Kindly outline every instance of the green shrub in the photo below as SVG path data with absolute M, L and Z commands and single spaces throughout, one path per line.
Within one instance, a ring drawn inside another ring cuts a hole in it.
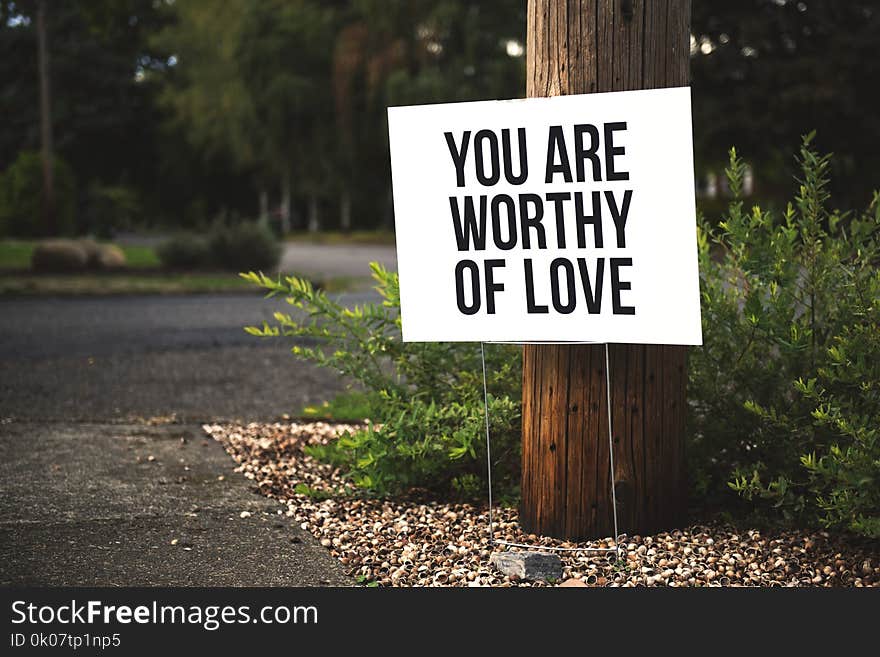
M 281 253 L 281 245 L 269 228 L 261 223 L 246 221 L 227 226 L 219 224 L 214 227 L 209 238 L 209 248 L 214 264 L 220 268 L 233 271 L 253 270 L 270 271 L 277 266 Z
M 374 262 L 371 267 L 383 302 L 347 308 L 335 302 L 305 280 L 293 277 L 277 280 L 251 272 L 243 277 L 267 290 L 270 296 L 283 295 L 296 310 L 296 314 L 275 313 L 275 323 L 245 329 L 255 336 L 296 338 L 293 353 L 361 383 L 375 404 L 375 417 L 362 430 L 346 435 L 324 447 L 310 447 L 311 454 L 347 469 L 356 485 L 381 495 L 417 487 L 465 496 L 485 495 L 485 430 L 479 345 L 463 343 L 405 343 L 401 342 L 398 277 Z M 503 494 L 512 492 L 518 481 L 520 438 L 520 361 L 517 348 L 496 345 L 486 351 L 490 394 L 489 398 L 496 490 Z
M 211 262 L 210 252 L 207 239 L 188 233 L 184 233 L 166 240 L 157 247 L 157 255 L 162 265 L 167 268 L 176 269 L 196 269 L 209 266 Z
M 31 257 L 31 266 L 34 271 L 43 272 L 73 272 L 85 270 L 89 265 L 89 251 L 83 243 L 72 240 L 60 239 L 41 242 L 34 247 Z
M 691 352 L 690 380 L 691 422 L 691 466 L 700 494 L 716 492 L 724 481 L 762 515 L 840 527 L 880 537 L 880 285 L 878 235 L 880 199 L 876 194 L 868 212 L 856 215 L 828 210 L 828 158 L 810 150 L 810 136 L 804 139 L 799 158 L 803 176 L 794 202 L 778 217 L 756 206 L 746 212 L 739 196 L 744 164 L 732 150 L 728 178 L 736 197 L 716 232 L 702 224 L 699 235 L 704 346 Z
M 157 254 L 163 266 L 178 269 L 193 269 L 211 267 L 228 270 L 262 270 L 271 271 L 277 266 L 281 253 L 281 245 L 268 228 L 256 222 L 243 222 L 227 226 L 218 222 L 205 237 L 189 233 L 181 233 L 162 243 L 157 250 Z
M 45 224 L 42 214 L 43 192 L 43 181 L 41 155 L 32 151 L 21 151 L 13 164 L 9 166 L 0 178 L 0 234 L 18 237 L 35 237 L 46 236 L 48 228 Z M 69 166 L 62 160 L 56 157 L 53 164 L 55 201 L 55 221 L 58 234 L 71 234 L 74 228 L 76 200 L 76 188 L 73 174 Z
M 130 230 L 141 218 L 141 205 L 136 191 L 128 187 L 120 185 L 105 185 L 98 183 L 93 183 L 88 190 L 88 203 L 86 232 L 105 239 L 110 238 L 117 232 L 123 230 Z

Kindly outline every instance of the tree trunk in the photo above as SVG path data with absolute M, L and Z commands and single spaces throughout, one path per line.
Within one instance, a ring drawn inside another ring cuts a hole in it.
M 259 221 L 262 223 L 267 223 L 269 216 L 269 202 L 267 190 L 262 186 L 259 190 Z
M 342 191 L 340 211 L 340 227 L 343 232 L 349 232 L 351 229 L 351 213 L 352 207 L 350 194 L 348 190 Z
M 43 179 L 42 217 L 44 229 L 48 235 L 55 235 L 58 229 L 55 209 L 53 151 L 51 115 L 48 40 L 46 22 L 46 0 L 38 0 L 36 28 L 38 39 L 38 61 L 40 88 L 41 159 Z
M 603 345 L 528 345 L 523 348 L 523 470 L 520 524 L 526 532 L 578 540 L 612 536 L 613 526 L 604 349 Z M 529 97 L 681 86 L 689 84 L 689 38 L 690 0 L 528 0 L 527 93 Z M 675 527 L 686 512 L 686 477 L 683 445 L 687 379 L 685 346 L 610 345 L 613 440 L 619 531 L 634 535 Z
M 319 205 L 317 195 L 313 194 L 309 195 L 308 214 L 308 231 L 312 233 L 317 233 L 320 229 Z
M 282 235 L 288 234 L 291 230 L 291 199 L 290 176 L 287 172 L 281 177 L 281 204 L 280 208 L 281 222 L 281 231 Z

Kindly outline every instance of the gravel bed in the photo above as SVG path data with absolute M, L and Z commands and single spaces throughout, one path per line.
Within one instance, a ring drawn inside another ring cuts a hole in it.
M 544 582 L 516 581 L 497 572 L 490 564 L 486 508 L 421 500 L 376 500 L 338 492 L 347 486 L 339 471 L 302 453 L 304 445 L 325 443 L 352 426 L 319 422 L 289 423 L 211 424 L 202 428 L 220 442 L 238 464 L 236 470 L 254 482 L 260 493 L 277 500 L 287 507 L 278 510 L 311 533 L 362 583 L 376 583 L 381 586 L 543 586 Z M 650 536 L 631 536 L 621 546 L 620 559 L 586 553 L 560 553 L 564 566 L 563 584 L 621 587 L 643 586 L 880 586 L 880 546 L 875 542 L 811 531 L 774 531 L 770 533 L 719 526 L 698 525 Z M 609 547 L 613 539 L 577 544 L 523 534 L 518 527 L 516 509 L 495 509 L 496 539 L 569 547 Z M 294 491 L 298 484 L 305 484 L 318 494 L 306 495 Z

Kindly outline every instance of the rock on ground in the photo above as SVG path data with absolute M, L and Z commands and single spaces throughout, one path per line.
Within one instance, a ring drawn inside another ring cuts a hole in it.
M 539 552 L 526 551 L 524 552 L 497 552 L 492 555 L 490 562 L 503 574 L 509 577 L 518 579 L 552 581 L 559 580 L 563 574 L 563 565 L 561 559 L 554 554 L 543 553 Z

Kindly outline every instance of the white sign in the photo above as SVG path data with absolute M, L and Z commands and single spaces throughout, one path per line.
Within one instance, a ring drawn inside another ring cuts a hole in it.
M 504 101 L 492 101 L 388 108 L 403 336 L 404 341 L 518 341 L 701 344 L 690 90 L 679 88 Z

